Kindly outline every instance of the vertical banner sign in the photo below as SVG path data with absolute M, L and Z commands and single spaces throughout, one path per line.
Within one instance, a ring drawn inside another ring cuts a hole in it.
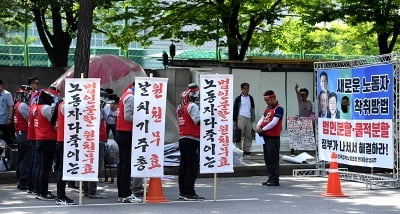
M 233 172 L 233 147 L 232 143 L 233 129 L 233 75 L 217 75 L 200 75 L 200 156 L 200 173 L 226 173 Z
M 164 175 L 164 147 L 165 125 L 166 100 L 167 94 L 167 78 L 135 77 L 135 91 L 132 140 L 132 158 L 131 177 L 160 177 Z
M 64 128 L 64 148 L 63 171 L 63 180 L 78 181 L 98 181 L 99 139 L 100 111 L 100 78 L 88 78 L 84 79 L 72 78 L 65 79 Z
M 340 163 L 358 166 L 375 167 L 387 168 L 392 169 L 394 164 L 393 125 L 393 92 L 394 84 L 392 63 L 356 68 L 321 70 L 317 70 L 318 88 L 318 141 L 319 159 L 329 161 L 332 152 L 336 152 L 338 162 Z

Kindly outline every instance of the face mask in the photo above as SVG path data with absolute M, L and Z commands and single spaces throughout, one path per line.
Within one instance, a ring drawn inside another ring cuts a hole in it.
M 341 105 L 341 108 L 344 113 L 348 113 L 348 106 L 346 105 Z

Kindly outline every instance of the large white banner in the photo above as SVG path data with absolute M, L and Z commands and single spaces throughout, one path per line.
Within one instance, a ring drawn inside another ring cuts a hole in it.
M 221 75 L 215 74 L 213 75 L 200 75 L 200 148 L 200 173 L 226 173 L 233 172 L 233 147 L 232 143 L 233 129 L 233 75 Z
M 394 97 L 393 92 L 395 84 L 393 76 L 393 64 L 379 64 L 370 66 L 351 68 L 341 68 L 322 70 L 317 70 L 318 114 L 318 151 L 320 160 L 330 161 L 331 153 L 336 151 L 338 163 L 360 166 L 373 167 L 379 167 L 392 169 L 394 166 L 393 121 L 394 109 Z
M 135 77 L 135 84 L 134 115 L 133 124 L 132 151 L 132 158 L 131 177 L 160 177 L 164 175 L 164 147 L 165 125 L 165 119 L 167 91 L 167 78 Z
M 72 78 L 67 78 L 65 81 L 64 127 L 64 148 L 63 171 L 63 180 L 78 181 L 98 181 L 99 130 L 100 118 L 100 78 L 88 78 L 84 79 Z
M 388 119 L 364 120 L 331 120 L 328 118 L 319 118 L 318 120 L 319 138 L 318 150 L 320 159 L 323 160 L 330 161 L 332 152 L 336 152 L 338 162 L 345 164 L 359 166 L 373 167 L 392 168 L 393 166 L 393 140 L 392 120 Z

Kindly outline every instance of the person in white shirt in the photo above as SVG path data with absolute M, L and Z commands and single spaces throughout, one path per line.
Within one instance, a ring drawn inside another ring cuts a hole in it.
M 116 123 L 118 112 L 119 98 L 117 95 L 113 94 L 110 94 L 108 98 L 113 101 L 115 101 L 113 103 L 105 105 L 104 110 L 103 108 L 106 120 L 106 132 L 108 137 L 111 131 L 113 135 L 113 138 L 115 138 L 116 128 Z

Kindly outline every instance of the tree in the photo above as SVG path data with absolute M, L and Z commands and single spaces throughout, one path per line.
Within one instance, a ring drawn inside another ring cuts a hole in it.
M 372 27 L 368 31 L 377 35 L 377 41 L 379 49 L 379 54 L 391 53 L 395 46 L 400 30 L 400 16 L 399 12 L 400 8 L 400 0 L 362 0 L 364 1 L 352 0 L 309 0 L 299 7 L 298 6 L 298 11 L 303 14 L 307 14 L 307 21 L 313 24 L 325 21 L 342 20 L 351 25 L 355 26 L 361 23 L 372 23 Z M 321 4 L 321 1 L 325 2 Z
M 0 1 L 0 38 L 4 38 L 7 42 L 8 38 L 7 34 L 10 32 L 15 32 L 22 31 L 24 22 L 29 22 L 32 20 L 30 16 L 26 12 L 23 8 L 24 8 L 24 5 L 20 2 L 22 1 L 14 0 L 11 0 L 7 1 Z
M 90 53 L 90 45 L 91 35 L 93 24 L 93 11 L 95 4 L 94 0 L 80 0 L 79 16 L 78 27 L 78 32 L 77 43 L 75 53 L 74 77 L 78 78 L 81 72 L 87 78 L 88 76 L 89 65 Z
M 222 41 L 228 46 L 229 60 L 244 60 L 247 51 L 250 45 L 253 41 L 253 34 L 265 30 L 266 26 L 273 23 L 283 15 L 288 6 L 294 4 L 297 0 L 262 0 L 258 1 L 248 0 L 232 0 L 228 1 L 220 0 L 194 0 L 190 1 L 152 0 L 126 0 L 122 3 L 117 3 L 116 8 L 124 8 L 125 10 L 114 10 L 102 11 L 104 20 L 97 25 L 107 33 L 109 43 L 113 43 L 125 50 L 128 46 L 129 42 L 135 41 L 140 43 L 144 46 L 151 44 L 151 39 L 155 37 L 168 40 L 175 39 L 182 40 L 192 45 L 201 45 L 208 41 Z M 127 24 L 113 25 L 109 25 L 109 23 L 123 22 L 128 20 Z
M 306 23 L 299 17 L 287 17 L 281 25 L 272 27 L 269 33 L 271 37 L 260 35 L 260 38 L 272 38 L 267 42 L 262 43 L 265 44 L 270 44 L 266 47 L 262 46 L 263 50 L 271 52 L 275 50 L 278 50 L 283 53 L 291 53 L 326 54 L 349 55 L 375 55 L 379 52 L 376 39 L 368 30 L 372 27 L 371 23 L 362 24 L 362 23 L 355 26 L 349 26 L 342 22 L 331 22 L 312 26 Z M 270 47 L 275 47 L 272 49 L 267 49 Z
M 28 5 L 29 8 L 33 15 L 40 39 L 44 48 L 48 54 L 49 59 L 54 67 L 67 67 L 68 63 L 68 55 L 70 46 L 73 38 L 75 37 L 77 28 L 77 22 L 78 18 L 77 13 L 78 8 L 74 0 L 57 1 L 51 0 L 31 0 Z

